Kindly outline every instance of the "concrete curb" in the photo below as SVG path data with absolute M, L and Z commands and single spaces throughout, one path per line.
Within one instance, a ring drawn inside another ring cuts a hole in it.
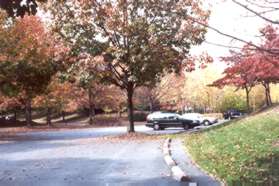
M 171 152 L 170 147 L 171 139 L 169 138 L 167 139 L 166 139 L 164 143 L 163 148 L 164 159 L 167 165 L 170 167 L 172 176 L 175 180 L 182 182 L 190 181 L 190 179 L 182 170 L 176 163 L 171 156 Z
M 172 159 L 170 155 L 166 155 L 165 157 L 164 155 L 164 159 L 167 165 L 170 167 L 176 166 L 176 164 L 173 159 Z

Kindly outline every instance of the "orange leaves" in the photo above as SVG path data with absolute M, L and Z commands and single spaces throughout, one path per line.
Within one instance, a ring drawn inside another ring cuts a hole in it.
M 48 35 L 41 21 L 37 17 L 33 16 L 25 16 L 24 18 L 20 18 L 16 20 L 15 24 L 11 27 L 10 34 L 8 41 L 11 45 L 6 48 L 7 52 L 13 52 L 15 55 L 9 55 L 10 61 L 21 61 L 26 60 L 30 63 L 36 64 L 39 60 L 38 58 L 41 58 L 41 62 L 44 62 L 44 59 L 49 57 L 52 53 L 52 49 L 48 46 L 53 46 L 52 39 L 49 34 Z
M 23 105 L 24 104 L 20 101 L 19 97 L 8 97 L 0 95 L 0 110 L 6 110 L 13 109 L 18 107 L 22 107 Z
M 187 71 L 185 72 L 190 72 L 196 69 L 196 67 L 203 69 L 207 67 L 207 63 L 208 64 L 213 62 L 213 58 L 206 53 L 205 52 L 200 55 L 198 56 L 190 56 L 186 59 L 183 62 L 184 66 L 183 70 Z
M 25 16 L 17 19 L 3 30 L 1 30 L 1 41 L 3 44 L 2 50 L 0 52 L 1 60 L 3 63 L 3 68 L 1 73 L 5 76 L 6 84 L 13 85 L 12 88 L 16 87 L 17 91 L 26 93 L 29 97 L 33 97 L 44 92 L 52 77 L 60 68 L 62 66 L 60 62 L 68 51 L 60 42 L 59 45 L 53 34 L 49 32 L 39 18 L 35 16 Z

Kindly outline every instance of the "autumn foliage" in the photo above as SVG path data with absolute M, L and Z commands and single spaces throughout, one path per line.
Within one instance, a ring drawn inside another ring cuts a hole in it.
M 16 95 L 20 94 L 24 97 L 26 112 L 26 120 L 28 125 L 31 125 L 31 105 L 32 99 L 37 95 L 43 94 L 47 88 L 51 80 L 52 76 L 56 74 L 65 65 L 63 59 L 67 52 L 67 48 L 63 47 L 49 31 L 47 31 L 44 25 L 38 17 L 32 16 L 24 16 L 26 17 L 17 19 L 10 25 L 4 23 L 3 21 L 1 33 L 1 46 L 0 57 L 1 75 L 0 82 L 2 91 L 7 95 Z
M 75 52 L 83 52 L 93 56 L 100 55 L 103 57 L 104 61 L 101 71 L 97 72 L 101 74 L 101 82 L 114 85 L 125 91 L 129 118 L 128 132 L 134 132 L 133 113 L 134 108 L 133 97 L 136 88 L 143 86 L 155 86 L 166 73 L 176 72 L 180 72 L 183 67 L 188 65 L 189 52 L 192 46 L 201 44 L 207 31 L 203 26 L 194 24 L 190 17 L 199 20 L 200 22 L 207 23 L 210 12 L 204 9 L 201 1 L 197 0 L 183 1 L 167 1 L 163 0 L 149 1 L 127 0 L 106 1 L 86 0 L 83 1 L 71 0 L 67 3 L 63 3 L 59 1 L 49 1 L 51 11 L 53 15 L 54 30 L 63 38 L 67 41 L 71 42 Z
M 269 25 L 260 31 L 264 37 L 262 40 L 262 49 L 255 49 L 249 45 L 245 45 L 240 52 L 231 51 L 231 55 L 221 59 L 227 63 L 228 63 L 228 67 L 224 70 L 224 77 L 214 82 L 213 85 L 222 88 L 223 86 L 230 85 L 237 87 L 237 89 L 245 89 L 247 97 L 247 108 L 250 108 L 249 101 L 249 94 L 251 90 L 254 86 L 258 84 L 262 85 L 265 89 L 266 105 L 268 106 L 272 104 L 270 92 L 270 84 L 279 82 L 279 53 L 276 53 L 279 45 L 279 36 L 278 29 Z

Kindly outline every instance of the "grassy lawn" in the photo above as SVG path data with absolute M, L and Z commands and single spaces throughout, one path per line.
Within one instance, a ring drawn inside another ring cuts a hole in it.
M 279 108 L 277 107 L 265 112 L 236 121 L 231 122 L 229 125 L 200 133 L 187 135 L 185 138 L 185 144 L 196 162 L 204 169 L 222 179 L 229 185 L 279 185 Z

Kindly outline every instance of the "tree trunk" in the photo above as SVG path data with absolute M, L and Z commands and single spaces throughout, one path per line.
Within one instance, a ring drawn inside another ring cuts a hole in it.
M 25 114 L 26 124 L 28 127 L 32 127 L 32 117 L 31 113 L 32 115 L 31 104 L 31 98 L 28 97 L 26 100 L 25 110 Z
M 92 125 L 93 125 L 94 121 L 95 111 L 93 100 L 92 87 L 90 86 L 88 90 L 89 102 L 89 124 Z
M 270 84 L 266 82 L 264 83 L 263 84 L 263 85 L 265 89 L 265 94 L 266 106 L 271 106 L 272 105 L 272 101 L 270 91 Z
M 51 119 L 51 108 L 49 107 L 47 107 L 47 124 L 49 127 L 52 126 Z
M 246 97 L 246 106 L 249 113 L 251 111 L 250 104 L 250 99 L 249 94 L 250 92 L 248 87 L 245 87 Z
M 119 108 L 118 114 L 118 118 L 121 119 L 122 115 L 121 109 Z
M 266 106 L 269 106 L 268 94 L 266 88 L 265 89 L 265 98 Z
M 63 123 L 66 123 L 65 118 L 65 111 L 62 111 L 62 119 Z
M 151 97 L 149 97 L 149 108 L 150 112 L 153 112 L 153 108 L 154 110 L 153 105 L 153 101 Z
M 128 114 L 129 124 L 127 130 L 130 134 L 131 133 L 135 132 L 134 127 L 134 112 L 133 99 L 133 95 L 134 89 L 132 84 L 129 84 L 127 90 L 127 102 Z
M 269 104 L 270 107 L 272 105 L 272 101 L 270 89 L 270 84 L 267 85 L 268 89 L 267 87 L 267 92 Z

